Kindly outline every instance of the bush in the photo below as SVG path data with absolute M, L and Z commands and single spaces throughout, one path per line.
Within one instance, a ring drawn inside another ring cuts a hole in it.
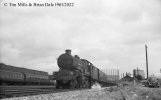
M 136 80 L 140 80 L 139 81 L 143 79 L 141 75 L 134 76 L 138 79 Z

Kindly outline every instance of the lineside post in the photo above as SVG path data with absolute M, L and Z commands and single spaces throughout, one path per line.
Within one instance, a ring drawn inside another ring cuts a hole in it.
M 147 49 L 147 45 L 145 45 L 146 57 L 146 65 L 147 77 L 148 80 L 148 72 L 149 74 L 148 69 L 148 58 Z

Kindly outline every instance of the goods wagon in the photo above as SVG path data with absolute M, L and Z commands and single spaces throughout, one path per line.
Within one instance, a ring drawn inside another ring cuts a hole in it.
M 108 79 L 106 74 L 101 71 L 90 62 L 88 60 L 84 59 L 80 59 L 79 56 L 72 56 L 71 53 L 71 49 L 70 51 L 69 49 L 65 51 L 65 53 L 60 55 L 57 60 L 58 67 L 60 68 L 58 72 L 55 75 L 56 83 L 57 81 L 56 87 L 59 88 L 90 88 L 91 86 L 92 85 L 97 82 L 100 83 L 104 84 L 108 84 L 111 82 Z

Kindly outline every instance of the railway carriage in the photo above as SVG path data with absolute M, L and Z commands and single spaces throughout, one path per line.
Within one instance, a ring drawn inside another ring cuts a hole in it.
M 19 84 L 24 85 L 44 85 L 53 84 L 53 82 L 51 78 L 49 78 L 49 76 L 47 72 L 40 71 L 28 69 L 24 68 L 16 67 L 8 65 L 6 65 L 2 63 L 0 63 L 0 76 L 1 84 L 8 85 L 21 85 Z
M 31 83 L 35 84 L 33 83 L 38 84 L 42 84 L 49 83 L 49 76 L 48 75 L 44 75 L 34 74 L 25 73 L 25 82 L 28 83 L 33 84 Z
M 6 83 L 11 84 L 24 82 L 24 74 L 23 73 L 10 71 L 0 70 L 0 78 L 1 84 L 5 84 Z

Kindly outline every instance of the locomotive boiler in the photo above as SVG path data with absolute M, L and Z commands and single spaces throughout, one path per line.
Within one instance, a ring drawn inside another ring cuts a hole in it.
M 60 55 L 57 60 L 57 63 L 60 69 L 59 70 L 56 74 L 56 80 L 57 84 L 56 87 L 59 88 L 90 88 L 92 84 L 94 84 L 96 82 L 103 84 L 109 83 L 109 81 L 107 79 L 107 75 L 101 71 L 90 62 L 88 60 L 84 59 L 80 59 L 78 55 L 72 56 L 71 53 L 71 49 L 70 51 L 69 49 L 65 51 L 65 53 Z

